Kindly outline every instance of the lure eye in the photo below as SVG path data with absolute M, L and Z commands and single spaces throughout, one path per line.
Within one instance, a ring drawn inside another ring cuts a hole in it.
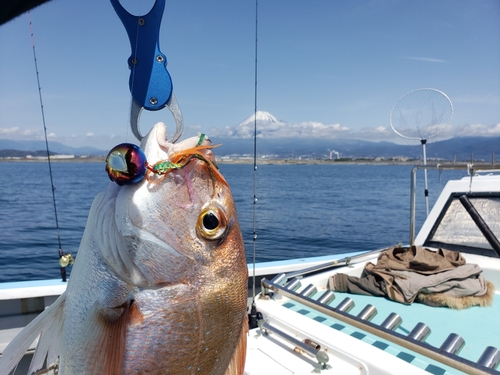
M 106 170 L 110 179 L 118 184 L 122 186 L 125 185 L 134 184 L 142 180 L 146 173 L 146 157 L 143 151 L 136 145 L 128 143 L 123 143 L 114 147 L 108 154 L 106 160 Z
M 209 240 L 214 240 L 219 239 L 225 235 L 227 228 L 227 221 L 225 216 L 223 212 L 219 208 L 213 207 L 209 207 L 202 211 L 198 218 L 197 224 L 197 228 L 200 234 L 205 238 Z

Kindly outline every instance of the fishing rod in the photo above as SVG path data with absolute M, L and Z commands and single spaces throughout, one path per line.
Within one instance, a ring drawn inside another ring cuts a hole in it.
M 248 314 L 249 320 L 249 328 L 252 329 L 257 327 L 257 322 L 260 313 L 257 312 L 255 300 L 256 294 L 256 278 L 255 274 L 256 262 L 256 242 L 257 238 L 256 225 L 256 210 L 257 198 L 256 191 L 257 169 L 257 121 L 258 75 L 258 0 L 255 0 L 255 47 L 254 54 L 255 58 L 254 63 L 254 125 L 253 148 L 253 250 L 252 254 L 253 258 L 252 262 L 253 266 L 252 285 L 252 303 L 250 313 Z
M 46 151 L 48 163 L 53 205 L 55 218 L 58 246 L 58 250 L 61 278 L 63 282 L 67 281 L 66 267 L 73 264 L 74 260 L 71 254 L 69 253 L 64 254 L 62 249 L 60 231 L 57 209 L 55 194 L 55 189 L 52 170 L 50 153 L 49 148 L 43 102 L 37 61 L 33 29 L 30 12 L 28 12 L 30 31 L 34 61 L 39 95 L 39 99 L 43 126 L 45 139 Z
M 341 259 L 337 259 L 323 263 L 317 265 L 293 272 L 286 274 L 287 278 L 301 277 L 308 274 L 329 269 L 347 266 L 364 262 L 368 259 L 372 258 L 374 255 L 379 254 L 394 247 L 398 246 L 402 246 L 402 244 L 396 245 L 362 253 L 351 257 L 345 257 Z

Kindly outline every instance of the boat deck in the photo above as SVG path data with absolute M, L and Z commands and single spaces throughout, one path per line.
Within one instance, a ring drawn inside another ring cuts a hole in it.
M 355 318 L 368 304 L 376 308 L 376 314 L 369 319 L 371 324 L 379 326 L 392 314 L 398 314 L 403 321 L 393 332 L 406 337 L 420 323 L 426 324 L 431 331 L 423 341 L 432 347 L 437 353 L 450 334 L 459 335 L 465 342 L 457 356 L 473 363 L 477 362 L 488 346 L 499 348 L 500 344 L 500 324 L 494 324 L 500 315 L 500 282 L 499 278 L 500 270 L 500 259 L 488 259 L 488 264 L 479 264 L 483 258 L 475 255 L 466 254 L 467 263 L 477 263 L 483 270 L 484 277 L 496 286 L 493 304 L 489 307 L 472 307 L 460 310 L 443 307 L 434 307 L 418 303 L 407 305 L 395 302 L 386 298 L 338 292 L 334 292 L 335 299 L 325 305 L 336 309 L 347 297 L 353 301 L 353 305 L 347 313 Z M 282 295 L 278 292 L 273 299 L 280 306 L 351 337 L 355 338 L 371 346 L 375 347 L 416 367 L 429 373 L 438 375 L 449 374 L 460 374 L 464 373 L 388 340 L 337 319 L 307 304 L 299 302 Z M 365 263 L 363 263 L 314 276 L 307 277 L 301 280 L 301 287 L 294 291 L 300 295 L 308 285 L 315 285 L 317 292 L 307 297 L 312 300 L 317 300 L 325 293 L 328 277 L 337 272 L 347 273 L 354 276 L 360 276 Z M 271 313 L 271 320 L 278 321 L 281 313 L 275 308 Z M 261 303 L 262 308 L 266 309 L 266 303 Z M 343 347 L 339 342 L 338 347 Z
M 432 330 L 425 342 L 437 348 L 441 346 L 450 333 L 454 333 L 459 335 L 464 339 L 465 343 L 458 356 L 476 362 L 487 346 L 497 346 L 500 341 L 500 325 L 491 326 L 491 322 L 496 321 L 500 315 L 500 295 L 496 294 L 493 306 L 489 307 L 473 307 L 463 310 L 456 310 L 440 307 L 433 307 L 417 303 L 410 305 L 405 305 L 388 300 L 384 298 L 343 293 L 335 293 L 336 297 L 330 305 L 334 307 L 347 297 L 354 301 L 354 306 L 349 313 L 357 316 L 365 306 L 369 304 L 376 307 L 377 313 L 370 322 L 380 324 L 392 313 L 398 314 L 402 319 L 402 324 L 394 331 L 407 336 L 418 323 L 424 323 Z M 330 317 L 297 302 L 289 300 L 282 305 L 289 309 L 365 342 L 389 353 L 433 374 L 439 375 L 457 372 L 433 361 L 423 360 L 419 355 L 397 345 L 386 341 L 366 332 Z M 316 300 L 323 293 L 317 293 L 311 297 Z

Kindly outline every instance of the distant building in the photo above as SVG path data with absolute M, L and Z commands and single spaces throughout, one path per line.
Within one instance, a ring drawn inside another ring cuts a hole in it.
M 51 155 L 50 158 L 53 159 L 74 159 L 75 157 L 75 155 L 68 155 L 62 154 L 58 154 L 56 155 Z M 48 159 L 47 156 L 38 156 L 26 155 L 26 159 L 39 160 L 46 160 Z

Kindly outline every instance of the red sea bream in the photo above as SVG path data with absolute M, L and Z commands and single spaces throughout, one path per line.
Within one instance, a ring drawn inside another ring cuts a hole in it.
M 22 331 L 10 344 L 0 360 L 0 373 L 5 374 L 12 370 L 31 343 L 40 335 L 39 343 L 31 367 L 34 372 L 42 367 L 47 357 L 47 367 L 55 362 L 61 375 L 80 374 L 243 374 L 247 330 L 246 326 L 247 272 L 243 241 L 230 188 L 216 168 L 209 141 L 197 136 L 175 144 L 167 143 L 164 124 L 158 123 L 140 144 L 149 165 L 184 160 L 183 166 L 169 170 L 167 174 L 155 175 L 151 167 L 147 177 L 135 184 L 122 186 L 112 182 L 107 190 L 97 196 L 92 206 L 73 270 L 65 293 Z

